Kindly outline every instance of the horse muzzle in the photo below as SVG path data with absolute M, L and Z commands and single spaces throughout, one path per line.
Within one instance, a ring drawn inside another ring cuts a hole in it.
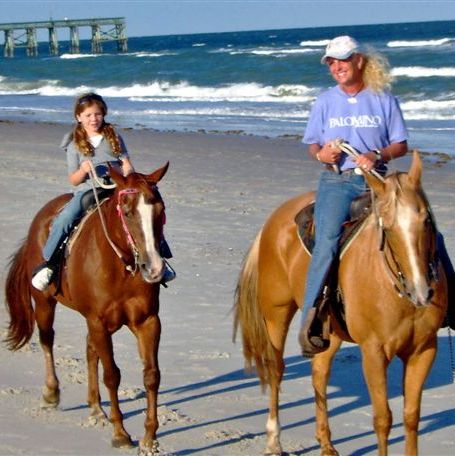
M 420 307 L 429 305 L 434 295 L 434 289 L 425 283 L 421 284 L 421 285 L 414 288 L 407 293 L 407 296 L 416 307 Z
M 139 269 L 142 277 L 145 282 L 150 283 L 156 283 L 161 282 L 164 275 L 165 269 L 165 264 L 163 260 L 159 257 L 159 261 L 151 262 L 147 262 L 139 263 Z

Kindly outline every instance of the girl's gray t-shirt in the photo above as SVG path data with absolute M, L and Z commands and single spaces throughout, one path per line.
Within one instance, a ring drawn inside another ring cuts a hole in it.
M 120 135 L 118 136 L 121 148 L 121 154 L 117 157 L 114 155 L 108 141 L 103 137 L 99 145 L 94 148 L 94 155 L 90 157 L 84 156 L 77 148 L 72 138 L 72 132 L 64 136 L 60 147 L 66 151 L 68 175 L 70 175 L 79 169 L 82 162 L 88 160 L 95 166 L 102 163 L 109 162 L 116 162 L 119 164 L 123 159 L 128 157 L 128 152 L 124 142 Z M 92 185 L 89 177 L 83 182 L 71 188 L 74 193 L 81 191 L 84 191 L 92 189 Z

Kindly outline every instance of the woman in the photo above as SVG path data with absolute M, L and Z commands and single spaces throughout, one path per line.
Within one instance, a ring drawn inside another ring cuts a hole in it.
M 102 97 L 94 93 L 88 93 L 78 98 L 75 103 L 74 114 L 77 123 L 72 133 L 64 136 L 61 146 L 67 153 L 68 178 L 73 187 L 73 197 L 53 221 L 49 236 L 43 249 L 43 256 L 46 262 L 40 266 L 32 279 L 32 285 L 41 292 L 47 288 L 53 277 L 55 266 L 52 261 L 53 256 L 63 240 L 68 234 L 75 221 L 79 219 L 83 213 L 81 201 L 85 193 L 93 190 L 89 177 L 92 167 L 105 162 L 118 162 L 125 177 L 134 171 L 125 144 L 112 125 L 104 121 L 108 110 L 107 106 Z M 168 268 L 165 273 L 164 282 L 170 281 L 176 277 L 174 271 Z
M 350 36 L 340 36 L 330 41 L 320 63 L 326 64 L 337 85 L 321 94 L 314 103 L 303 140 L 312 156 L 323 164 L 324 168 L 319 181 L 315 206 L 315 244 L 307 277 L 302 312 L 302 326 L 298 338 L 305 355 L 311 355 L 324 349 L 323 341 L 317 337 L 310 337 L 308 330 L 314 316 L 313 306 L 319 298 L 332 262 L 337 252 L 343 223 L 348 219 L 351 202 L 367 189 L 363 174 L 355 172 L 355 168 L 361 168 L 366 172 L 376 169 L 384 174 L 386 162 L 406 154 L 408 134 L 398 101 L 389 91 L 390 77 L 386 61 L 382 57 L 361 52 L 359 43 Z M 355 160 L 343 153 L 335 143 L 340 139 L 347 142 L 362 154 Z

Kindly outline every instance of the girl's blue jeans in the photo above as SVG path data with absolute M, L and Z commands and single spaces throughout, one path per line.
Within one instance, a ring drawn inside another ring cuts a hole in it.
M 43 250 L 43 256 L 46 261 L 49 261 L 55 251 L 65 237 L 69 234 L 71 227 L 77 219 L 78 219 L 82 216 L 83 210 L 81 204 L 82 197 L 85 193 L 83 190 L 74 194 L 72 198 L 57 215 L 53 221 L 49 235 Z
M 325 169 L 321 174 L 316 195 L 314 219 L 315 223 L 315 243 L 309 269 L 307 274 L 301 321 L 302 326 L 308 312 L 314 305 L 322 290 L 335 255 L 338 254 L 339 242 L 342 232 L 342 224 L 349 219 L 351 202 L 357 197 L 367 190 L 364 176 L 355 174 L 352 170 L 339 174 Z

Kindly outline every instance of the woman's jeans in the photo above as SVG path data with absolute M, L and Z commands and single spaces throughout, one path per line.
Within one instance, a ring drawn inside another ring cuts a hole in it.
M 74 194 L 71 200 L 63 208 L 53 221 L 49 235 L 43 250 L 43 256 L 46 261 L 49 261 L 56 250 L 65 237 L 68 235 L 74 222 L 82 216 L 83 211 L 81 201 L 86 191 L 81 191 Z
M 352 171 L 346 171 L 341 174 L 327 170 L 321 173 L 316 197 L 314 218 L 315 226 L 315 243 L 308 273 L 306 279 L 305 293 L 302 311 L 301 324 L 305 321 L 308 311 L 312 308 L 320 295 L 334 258 L 338 252 L 340 239 L 343 229 L 341 225 L 350 218 L 350 208 L 352 201 L 367 190 L 364 176 L 356 174 Z

